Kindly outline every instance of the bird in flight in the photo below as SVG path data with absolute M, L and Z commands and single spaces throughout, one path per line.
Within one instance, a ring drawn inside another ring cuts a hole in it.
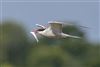
M 33 35 L 37 42 L 39 42 L 38 38 L 37 38 L 36 34 L 39 34 L 46 37 L 51 38 L 59 39 L 64 38 L 70 37 L 73 38 L 80 38 L 80 37 L 72 35 L 66 34 L 62 32 L 63 24 L 62 22 L 54 21 L 47 22 L 49 23 L 49 26 L 47 27 L 44 26 L 39 24 L 35 24 L 39 27 L 41 28 L 31 31 L 30 33 Z

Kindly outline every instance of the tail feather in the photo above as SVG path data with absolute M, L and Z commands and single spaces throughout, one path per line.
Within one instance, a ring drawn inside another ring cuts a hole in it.
M 80 37 L 71 35 L 66 36 L 68 37 L 75 38 L 79 38 L 80 40 Z
M 79 38 L 80 40 L 81 37 L 71 35 L 62 33 L 63 38 L 69 37 L 74 38 Z

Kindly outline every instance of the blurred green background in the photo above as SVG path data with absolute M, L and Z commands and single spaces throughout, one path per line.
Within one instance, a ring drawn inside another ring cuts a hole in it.
M 63 28 L 63 31 L 70 34 L 75 35 L 82 37 L 82 39 L 75 39 L 69 38 L 57 40 L 53 39 L 44 38 L 40 38 L 40 42 L 38 43 L 33 39 L 28 36 L 26 29 L 23 25 L 17 23 L 17 21 L 3 21 L 3 24 L 0 24 L 0 66 L 3 67 L 100 67 L 100 43 L 92 43 L 88 42 L 85 36 L 85 32 L 80 29 L 77 25 L 73 26 L 67 26 Z

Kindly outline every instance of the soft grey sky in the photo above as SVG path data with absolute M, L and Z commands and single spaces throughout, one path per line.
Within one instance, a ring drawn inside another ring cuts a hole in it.
M 98 0 L 2 0 L 5 1 L 100 1 Z
M 86 35 L 88 39 L 92 42 L 92 41 L 97 42 L 99 42 L 100 40 L 99 23 L 100 23 L 99 20 L 99 2 L 92 2 L 90 1 L 94 1 L 94 0 L 73 0 L 76 1 L 78 2 L 32 2 L 34 1 L 38 1 L 40 0 L 4 0 L 2 1 L 6 1 L 1 4 L 3 4 L 2 6 L 2 10 L 3 14 L 2 12 L 3 17 L 2 15 L 3 20 L 6 19 L 14 19 L 20 21 L 22 21 L 21 24 L 25 24 L 26 27 L 28 32 L 29 32 L 34 28 L 36 23 L 45 24 L 47 24 L 48 21 L 54 20 L 71 21 L 75 21 L 76 24 L 77 22 L 77 24 L 89 27 L 91 29 L 83 29 L 86 31 Z M 33 1 L 31 2 L 23 2 L 25 1 Z M 48 1 L 54 1 L 52 0 L 47 0 Z M 54 0 L 57 1 L 61 1 L 59 0 Z M 20 1 L 18 2 L 14 2 L 15 1 Z M 66 0 L 61 0 L 64 1 Z M 72 0 L 68 0 L 71 1 L 72 1 Z M 97 1 L 99 0 L 95 0 L 96 1 Z M 44 0 L 42 0 L 44 1 L 46 1 Z M 14 1 L 12 2 L 10 1 Z M 85 2 L 82 2 L 83 1 Z M 86 2 L 87 1 L 89 2 Z

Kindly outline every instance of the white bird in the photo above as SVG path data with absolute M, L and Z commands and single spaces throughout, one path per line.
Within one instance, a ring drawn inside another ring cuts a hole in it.
M 38 34 L 37 33 L 43 36 L 50 38 L 57 38 L 57 39 L 61 38 L 65 38 L 69 37 L 74 38 L 80 38 L 80 37 L 67 34 L 66 34 L 62 32 L 63 24 L 60 22 L 54 21 L 50 21 L 52 22 L 47 22 L 49 23 L 49 27 L 45 28 L 47 27 L 37 24 L 36 25 L 42 28 L 35 30 L 34 29 L 31 33 L 35 38 L 38 43 L 39 41 L 36 35 L 34 34 Z

